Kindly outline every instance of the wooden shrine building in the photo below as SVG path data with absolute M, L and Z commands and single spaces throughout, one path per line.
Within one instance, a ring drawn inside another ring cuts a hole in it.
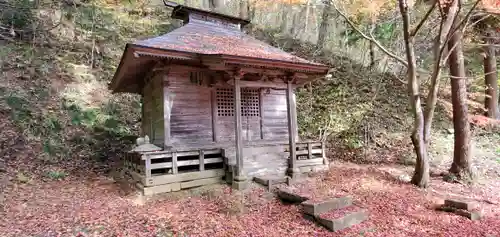
M 297 126 L 297 115 L 294 89 L 327 73 L 327 66 L 302 59 L 246 35 L 242 29 L 249 21 L 225 15 L 179 5 L 173 8 L 172 18 L 183 20 L 183 26 L 161 36 L 127 44 L 118 68 L 109 86 L 114 93 L 136 93 L 142 95 L 142 136 L 149 137 L 151 144 L 145 144 L 125 158 L 125 166 L 146 194 L 171 191 L 218 182 L 224 177 L 236 188 L 242 189 L 251 178 L 264 175 L 294 175 L 327 165 L 322 142 L 299 142 Z

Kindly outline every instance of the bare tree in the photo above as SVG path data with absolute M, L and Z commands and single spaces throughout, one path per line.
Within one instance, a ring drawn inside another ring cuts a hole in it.
M 437 1 L 433 1 L 431 6 L 421 20 L 412 28 L 409 22 L 413 22 L 410 16 L 412 2 L 405 0 L 398 0 L 400 12 L 403 18 L 406 59 L 401 57 L 385 48 L 380 42 L 376 40 L 371 32 L 367 34 L 363 32 L 334 4 L 331 4 L 339 14 L 346 20 L 349 25 L 365 39 L 369 41 L 387 55 L 408 68 L 408 82 L 410 102 L 414 119 L 414 126 L 411 136 L 417 158 L 417 162 L 414 175 L 412 179 L 412 183 L 422 187 L 428 186 L 428 177 L 429 167 L 427 157 L 427 149 L 430 138 L 431 126 L 438 94 L 441 71 L 447 59 L 457 55 L 447 51 L 455 48 L 460 45 L 462 36 L 472 12 L 479 2 L 478 0 L 461 21 L 457 18 L 461 9 L 458 0 L 454 0 L 443 5 Z M 434 43 L 434 63 L 432 67 L 431 78 L 431 84 L 429 92 L 427 96 L 427 105 L 424 113 L 422 113 L 419 83 L 417 74 L 420 70 L 416 68 L 414 48 L 414 38 L 436 8 L 438 5 L 441 13 L 439 31 Z M 464 133 L 469 136 L 461 136 L 462 142 L 470 141 L 470 133 Z M 465 150 L 457 147 L 456 153 Z M 468 131 L 468 123 L 466 123 L 463 128 Z
M 414 36 L 411 35 L 410 22 L 410 7 L 407 0 L 398 0 L 400 12 L 403 20 L 403 30 L 404 36 L 406 57 L 408 62 L 408 69 L 407 73 L 408 75 L 409 95 L 412 112 L 414 120 L 413 123 L 413 128 L 411 136 L 412 141 L 417 158 L 414 174 L 411 181 L 414 184 L 420 187 L 427 187 L 429 184 L 430 175 L 429 174 L 429 163 L 427 155 L 427 147 L 424 141 L 424 116 L 421 104 L 420 91 L 419 87 L 420 83 L 417 77 L 417 70 L 415 53 L 414 48 Z

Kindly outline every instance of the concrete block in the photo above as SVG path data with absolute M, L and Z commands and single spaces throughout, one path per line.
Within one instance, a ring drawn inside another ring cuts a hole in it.
M 316 217 L 316 221 L 331 231 L 337 231 L 345 229 L 362 222 L 368 218 L 368 212 L 365 210 L 361 210 L 356 212 L 350 213 L 342 217 L 335 219 L 328 219 L 322 218 L 318 216 Z
M 317 216 L 321 214 L 329 211 L 343 208 L 348 207 L 352 205 L 352 197 L 348 196 L 343 197 L 327 199 L 322 201 L 313 201 L 309 200 L 302 203 L 303 211 L 305 213 L 313 216 Z

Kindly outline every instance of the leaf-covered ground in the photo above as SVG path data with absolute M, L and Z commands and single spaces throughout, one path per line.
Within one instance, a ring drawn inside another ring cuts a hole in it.
M 352 228 L 334 234 L 303 218 L 298 207 L 281 203 L 263 188 L 255 187 L 243 194 L 231 191 L 226 185 L 218 185 L 186 192 L 185 191 L 143 202 L 134 193 L 128 193 L 108 177 L 101 175 L 94 175 L 83 178 L 69 177 L 59 181 L 37 181 L 23 182 L 13 181 L 6 187 L 4 207 L 0 214 L 0 236 L 180 236 L 380 236 L 500 236 L 499 180 L 494 180 L 497 184 L 495 189 L 483 189 L 482 186 L 472 187 L 446 183 L 437 179 L 432 179 L 432 189 L 422 190 L 398 180 L 397 176 L 391 170 L 402 170 L 397 167 L 364 166 L 336 163 L 329 172 L 310 177 L 305 181 L 313 192 L 326 196 L 336 193 L 348 193 L 353 196 L 356 205 L 369 210 L 369 220 Z M 448 213 L 434 211 L 434 207 L 450 195 L 455 197 L 464 195 L 481 206 L 485 215 L 484 219 L 476 222 Z

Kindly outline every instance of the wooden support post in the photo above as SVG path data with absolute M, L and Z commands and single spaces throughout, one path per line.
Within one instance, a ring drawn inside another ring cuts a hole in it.
M 172 174 L 177 174 L 178 172 L 177 154 L 177 152 L 173 152 L 172 155 Z
M 243 155 L 242 132 L 241 109 L 241 92 L 240 81 L 243 75 L 240 75 L 238 71 L 234 76 L 234 106 L 235 112 L 234 110 L 235 118 L 235 137 L 236 159 L 236 171 L 234 176 L 233 187 L 239 190 L 246 188 L 246 179 L 243 168 Z
M 216 92 L 216 88 L 212 88 L 211 94 L 212 116 L 212 128 L 213 138 L 212 138 L 214 142 L 218 142 L 218 136 L 217 123 L 218 115 L 217 113 L 218 109 Z
M 297 130 L 296 111 L 295 107 L 296 107 L 295 99 L 293 89 L 292 78 L 287 78 L 287 88 L 286 92 L 287 102 L 287 109 L 289 140 L 289 150 L 290 156 L 289 161 L 288 174 L 293 178 L 300 175 L 300 171 L 297 166 L 296 144 Z
M 151 178 L 152 175 L 151 170 L 151 159 L 148 157 L 146 157 L 145 167 L 145 171 L 146 179 Z
M 167 88 L 168 83 L 164 83 L 165 85 L 163 89 L 163 108 L 164 128 L 164 148 L 170 148 L 172 147 L 171 138 L 171 121 L 170 123 L 171 114 L 173 103 L 173 96 L 168 87 Z
M 200 171 L 204 171 L 205 170 L 204 157 L 204 152 L 201 148 L 199 151 L 199 169 Z
M 309 142 L 307 143 L 308 147 L 308 159 L 311 159 L 312 157 L 312 143 Z

